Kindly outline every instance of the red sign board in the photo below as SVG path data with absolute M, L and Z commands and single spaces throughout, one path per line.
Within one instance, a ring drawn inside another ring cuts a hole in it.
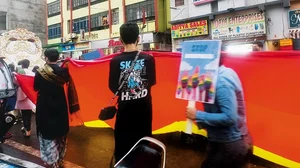
M 121 41 L 116 41 L 112 39 L 110 40 L 109 40 L 108 44 L 109 42 L 108 47 L 112 47 L 121 46 L 123 45 Z

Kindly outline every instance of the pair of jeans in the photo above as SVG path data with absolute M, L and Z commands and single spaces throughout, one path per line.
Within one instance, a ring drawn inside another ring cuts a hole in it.
M 26 131 L 31 131 L 31 122 L 32 114 L 32 110 L 21 110 L 23 123 L 24 127 Z
M 202 168 L 246 168 L 248 165 L 252 156 L 253 152 L 253 148 L 252 139 L 250 135 L 247 135 L 242 137 L 242 139 L 232 142 L 223 143 L 213 142 L 208 142 L 207 150 L 207 154 L 206 158 L 202 164 L 201 167 Z

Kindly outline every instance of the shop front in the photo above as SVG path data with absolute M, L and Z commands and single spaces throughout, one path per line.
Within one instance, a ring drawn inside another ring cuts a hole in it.
M 65 58 L 69 58 L 78 59 L 84 54 L 92 51 L 91 44 L 92 43 L 88 41 L 88 42 L 73 43 L 61 44 L 60 44 L 62 48 L 62 57 Z
M 113 38 L 115 39 L 109 39 L 94 41 L 92 43 L 92 49 L 102 49 L 102 50 L 105 56 L 106 55 L 107 55 L 123 51 L 122 43 L 120 42 L 118 38 Z
M 175 52 L 181 52 L 181 43 L 185 41 L 209 39 L 208 35 L 209 33 L 208 25 L 208 21 L 206 20 L 197 20 L 199 21 L 194 21 L 180 24 L 172 25 L 171 27 L 172 47 L 172 51 Z
M 54 44 L 49 44 L 42 47 L 44 50 L 49 49 L 55 49 L 59 52 L 61 53 L 62 52 L 62 48 L 60 43 L 56 43 Z
M 259 44 L 263 45 L 266 40 L 266 27 L 265 14 L 257 9 L 251 9 L 251 10 L 235 12 L 226 14 L 225 15 L 217 16 L 215 20 L 211 22 L 211 31 L 212 39 L 217 40 L 223 40 L 223 45 L 222 49 L 226 51 L 233 51 L 238 52 L 242 51 L 245 52 L 252 51 L 252 44 Z
M 156 50 L 167 51 L 171 51 L 171 45 L 167 45 L 163 43 L 164 39 L 163 41 L 162 36 L 158 35 L 156 35 L 151 32 L 152 33 L 144 33 L 140 35 L 140 40 L 138 44 L 138 48 L 142 50 Z M 119 38 L 113 38 L 115 39 L 110 39 L 95 41 L 91 42 L 91 48 L 94 49 L 102 49 L 104 55 L 108 55 L 124 51 L 124 48 L 122 43 Z
M 291 10 L 288 12 L 288 16 L 289 28 L 290 38 L 294 40 L 291 41 L 293 41 L 291 49 L 296 50 L 300 50 L 300 8 L 295 10 Z

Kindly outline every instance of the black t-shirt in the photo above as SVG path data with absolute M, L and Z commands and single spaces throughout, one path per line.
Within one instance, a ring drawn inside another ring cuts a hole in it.
M 134 127 L 140 127 L 141 131 L 145 128 L 151 129 L 152 123 L 152 108 L 151 87 L 156 84 L 155 61 L 152 56 L 146 54 L 140 53 L 136 63 L 133 70 L 130 74 L 127 80 L 120 91 L 118 96 L 118 111 L 117 116 L 116 127 L 121 127 L 125 129 L 130 129 Z M 114 57 L 110 62 L 109 85 L 110 90 L 115 93 L 118 89 L 123 80 L 122 76 L 127 76 L 122 74 L 127 72 L 130 68 L 138 52 L 134 51 L 135 52 L 124 52 L 118 56 Z

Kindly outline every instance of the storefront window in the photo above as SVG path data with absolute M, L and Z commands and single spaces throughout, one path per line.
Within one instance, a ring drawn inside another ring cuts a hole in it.
M 49 7 L 47 7 L 48 11 L 48 17 L 50 17 L 55 16 L 60 14 L 60 2 L 61 1 L 57 0 L 53 2 L 48 4 L 47 6 Z
M 115 25 L 119 24 L 119 8 L 115 8 L 117 9 L 113 9 L 112 12 L 112 22 L 113 20 L 112 24 Z
M 83 18 L 74 19 L 73 22 L 73 28 L 72 32 L 76 33 L 80 33 L 80 29 L 81 31 L 82 29 L 86 31 L 87 33 L 88 29 L 88 17 L 81 17 Z M 67 25 L 68 33 L 70 33 L 70 20 L 69 20 Z
M 184 0 L 175 0 L 175 7 L 182 6 L 184 5 Z
M 48 26 L 48 39 L 52 39 L 61 37 L 61 24 L 59 23 L 60 24 L 56 24 Z
M 253 44 L 233 44 L 231 45 L 225 46 L 225 51 L 233 53 L 233 52 L 236 53 L 240 53 L 251 52 L 253 48 L 252 49 Z
M 142 21 L 143 11 L 144 10 L 145 10 L 145 14 L 146 20 L 153 20 L 155 17 L 154 4 L 154 0 L 149 0 L 141 2 L 126 6 L 126 17 L 127 21 Z
M 73 0 L 72 3 L 73 3 L 72 7 L 73 5 L 73 10 L 79 9 L 84 7 L 88 6 L 88 0 Z M 103 2 L 107 1 L 109 0 L 91 0 L 91 5 L 92 5 Z M 67 8 L 69 11 L 70 7 L 70 0 L 67 0 Z
M 109 28 L 108 19 L 108 11 L 104 11 L 106 12 L 102 12 L 97 14 L 91 15 L 91 31 L 93 31 L 107 29 Z

